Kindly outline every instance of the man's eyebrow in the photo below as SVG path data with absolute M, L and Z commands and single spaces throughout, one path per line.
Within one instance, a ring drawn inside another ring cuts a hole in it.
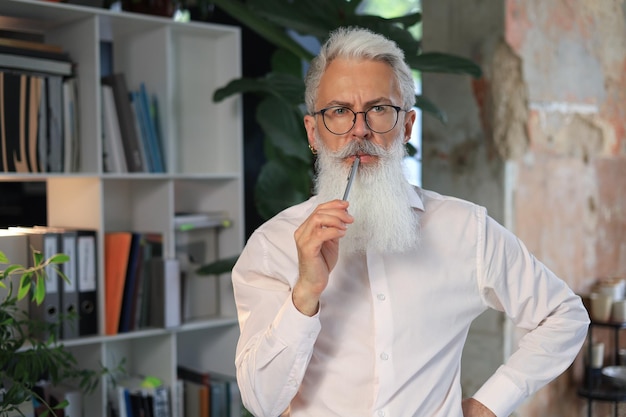
M 376 105 L 385 104 L 391 104 L 391 100 L 385 97 L 378 97 L 378 98 L 368 101 L 364 103 L 364 110 L 368 109 Z M 354 110 L 352 103 L 345 102 L 337 100 L 332 100 L 325 105 L 324 108 L 332 107 L 337 106 L 346 107 Z

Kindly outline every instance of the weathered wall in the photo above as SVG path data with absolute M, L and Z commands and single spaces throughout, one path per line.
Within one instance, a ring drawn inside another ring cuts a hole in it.
M 524 153 L 510 156 L 516 174 L 511 180 L 514 197 L 513 228 L 535 254 L 579 292 L 586 292 L 598 277 L 626 276 L 626 3 L 622 0 L 605 1 L 585 0 L 507 0 L 505 41 L 522 63 L 523 80 L 528 92 L 527 135 L 513 135 L 510 140 L 528 144 Z M 586 402 L 576 397 L 576 389 L 582 378 L 582 366 L 580 357 L 571 371 L 544 389 L 518 410 L 521 416 L 574 416 L 586 411 Z M 595 408 L 596 415 L 610 415 L 612 408 L 598 404 Z
M 442 127 L 426 116 L 424 120 L 424 187 L 470 199 L 486 206 L 494 217 L 513 230 L 539 258 L 580 293 L 587 292 L 597 277 L 626 276 L 626 2 L 622 0 L 503 0 L 499 1 L 423 0 L 424 22 L 424 49 L 452 52 L 475 59 L 483 68 L 485 76 L 480 80 L 448 76 L 424 76 L 424 93 L 449 112 L 450 124 Z M 542 390 L 516 412 L 519 417 L 565 417 L 586 415 L 586 403 L 575 394 L 583 372 L 579 358 L 572 369 Z M 520 335 L 507 333 L 508 322 L 492 320 L 473 330 L 466 352 L 466 358 L 480 358 L 480 351 L 497 335 L 503 338 L 504 355 Z M 493 360 L 464 368 L 464 383 L 469 392 L 493 367 Z M 602 416 L 609 413 L 609 407 L 597 407 L 596 412 Z

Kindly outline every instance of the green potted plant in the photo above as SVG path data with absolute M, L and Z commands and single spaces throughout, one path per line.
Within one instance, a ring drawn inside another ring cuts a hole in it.
M 408 64 L 417 72 L 430 72 L 454 74 L 468 74 L 474 77 L 481 77 L 481 68 L 471 60 L 457 56 L 435 52 L 423 52 L 419 39 L 410 32 L 411 27 L 421 22 L 421 13 L 415 13 L 388 19 L 379 16 L 358 14 L 361 0 L 207 0 L 278 47 L 272 58 L 272 70 L 260 78 L 238 78 L 214 92 L 214 101 L 220 101 L 235 94 L 249 93 L 258 95 L 262 98 L 256 109 L 256 119 L 264 134 L 263 147 L 266 159 L 255 185 L 255 205 L 261 217 L 267 219 L 287 207 L 305 200 L 310 196 L 313 176 L 313 158 L 309 150 L 303 123 L 304 107 L 304 66 L 315 56 L 291 36 L 289 32 L 314 38 L 321 44 L 326 38 L 330 31 L 340 26 L 361 26 L 383 34 L 396 42 L 404 51 Z M 209 275 L 222 273 L 231 270 L 237 256 L 202 266 L 197 273 Z M 446 116 L 432 101 L 422 95 L 416 95 L 416 106 L 445 124 Z M 409 155 L 416 151 L 409 145 Z
M 48 324 L 30 319 L 20 305 L 20 301 L 29 299 L 34 303 L 41 304 L 45 297 L 46 268 L 51 267 L 55 274 L 67 279 L 57 266 L 68 261 L 69 257 L 64 254 L 57 254 L 47 259 L 38 251 L 32 250 L 32 266 L 12 264 L 4 252 L 0 251 L 0 287 L 5 295 L 0 300 L 0 415 L 4 416 L 13 411 L 22 415 L 18 410 L 21 404 L 27 401 L 34 401 L 39 404 L 43 415 L 55 415 L 53 411 L 67 407 L 67 401 L 52 406 L 38 393 L 37 383 L 44 374 L 52 385 L 70 381 L 76 384 L 82 392 L 89 393 L 95 389 L 104 370 L 91 370 L 81 369 L 71 352 L 61 344 L 52 336 L 42 339 L 32 336 L 43 331 L 52 335 L 60 324 L 56 323 Z

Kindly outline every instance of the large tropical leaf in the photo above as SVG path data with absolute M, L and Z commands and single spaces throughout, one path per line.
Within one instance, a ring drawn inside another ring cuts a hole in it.
M 304 163 L 311 163 L 311 155 L 306 145 L 306 134 L 303 123 L 303 118 L 302 114 L 298 112 L 296 107 L 287 105 L 282 101 L 274 97 L 270 96 L 261 101 L 258 106 L 256 118 L 265 135 L 265 140 L 270 142 L 273 146 L 281 150 L 284 155 L 297 158 Z
M 302 79 L 303 78 L 280 72 L 272 72 L 263 77 L 254 79 L 246 77 L 232 80 L 225 86 L 217 89 L 214 93 L 213 97 L 214 101 L 219 102 L 232 95 L 243 93 L 251 93 L 270 94 L 290 105 L 296 105 L 304 101 L 304 83 Z
M 477 78 L 482 77 L 482 71 L 480 67 L 470 59 L 450 54 L 435 52 L 426 52 L 414 56 L 408 55 L 406 58 L 411 68 L 424 72 L 448 73 L 455 74 L 469 74 Z
M 204 265 L 196 269 L 195 273 L 199 275 L 209 275 L 213 276 L 218 275 L 225 273 L 230 272 L 234 266 L 239 256 L 237 255 L 232 257 L 221 259 L 213 262 L 209 264 Z
M 248 4 L 257 14 L 279 26 L 294 30 L 299 33 L 313 36 L 319 39 L 324 39 L 330 29 L 349 24 L 346 19 L 356 15 L 356 10 L 362 0 L 349 1 L 343 0 L 300 0 L 296 1 L 286 0 L 249 0 Z
M 272 43 L 280 47 L 288 50 L 303 59 L 310 60 L 313 55 L 303 47 L 286 33 L 283 28 L 272 23 L 254 13 L 246 3 L 238 0 L 212 0 L 210 1 L 239 21 L 253 30 L 261 36 Z
M 311 172 L 304 166 L 294 169 L 288 164 L 279 162 L 278 160 L 269 160 L 262 168 L 256 184 L 255 193 L 257 209 L 260 215 L 266 219 L 270 218 L 282 210 L 293 205 L 305 201 L 310 195 L 310 191 L 308 188 L 298 187 L 293 184 L 297 183 L 310 184 Z
M 415 106 L 421 109 L 422 111 L 430 114 L 436 118 L 444 124 L 448 123 L 447 122 L 447 117 L 446 113 L 441 110 L 431 101 L 423 95 L 419 95 L 415 97 Z

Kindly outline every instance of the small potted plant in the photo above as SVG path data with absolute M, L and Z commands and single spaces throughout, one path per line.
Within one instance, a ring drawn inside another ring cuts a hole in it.
M 38 383 L 44 374 L 51 385 L 69 381 L 77 385 L 81 392 L 86 393 L 92 392 L 97 386 L 102 375 L 106 370 L 91 370 L 81 369 L 72 353 L 55 339 L 54 331 L 61 323 L 49 324 L 30 319 L 19 301 L 26 300 L 40 305 L 45 297 L 46 268 L 51 267 L 54 272 L 67 281 L 67 277 L 59 270 L 59 265 L 68 261 L 69 257 L 64 254 L 57 254 L 45 260 L 41 252 L 32 250 L 32 266 L 12 264 L 4 252 L 0 251 L 0 286 L 5 295 L 0 298 L 0 415 L 24 415 L 23 411 L 19 411 L 24 403 L 33 402 L 38 405 L 38 415 L 57 415 L 55 410 L 61 410 L 69 404 L 65 400 L 57 404 L 49 404 L 38 389 Z M 33 336 L 42 332 L 52 335 L 44 339 Z

